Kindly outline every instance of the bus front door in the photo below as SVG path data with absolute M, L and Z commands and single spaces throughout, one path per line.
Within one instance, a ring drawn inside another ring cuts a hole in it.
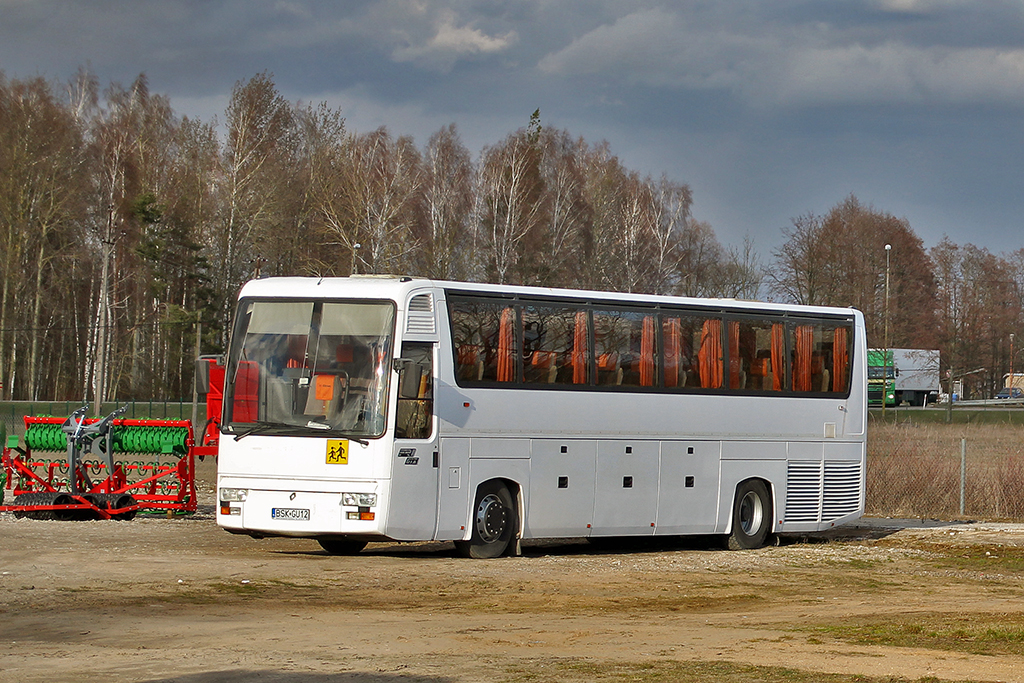
M 432 540 L 436 528 L 438 476 L 437 462 L 438 452 L 437 430 L 433 407 L 433 376 L 435 344 L 420 342 L 404 342 L 398 363 L 399 381 L 396 416 L 394 450 L 392 458 L 390 499 L 385 534 L 397 540 Z

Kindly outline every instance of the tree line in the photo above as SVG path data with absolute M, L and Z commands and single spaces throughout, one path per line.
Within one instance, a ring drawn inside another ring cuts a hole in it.
M 999 255 L 971 244 L 958 245 L 945 238 L 928 250 L 906 220 L 864 205 L 851 195 L 822 215 L 808 214 L 794 219 L 791 226 L 783 231 L 786 242 L 773 253 L 773 260 L 765 273 L 767 290 L 780 299 L 804 304 L 852 306 L 864 312 L 869 347 L 938 349 L 941 353 L 943 390 L 948 389 L 948 378 L 962 380 L 966 398 L 988 398 L 1003 385 L 1006 373 L 1024 373 L 1023 339 L 1019 337 L 1024 309 L 1024 248 Z
M 993 369 L 1009 360 L 1004 338 L 1021 317 L 1020 251 L 1006 257 L 946 241 L 927 252 L 908 224 L 849 197 L 824 216 L 802 215 L 785 232 L 785 244 L 764 264 L 748 240 L 740 249 L 723 247 L 709 224 L 693 219 L 690 187 L 667 177 L 648 177 L 626 167 L 604 142 L 593 144 L 566 131 L 542 126 L 538 111 L 519 129 L 472 155 L 453 124 L 436 131 L 421 149 L 409 136 L 395 136 L 385 127 L 362 134 L 348 129 L 339 109 L 285 101 L 267 72 L 234 85 L 222 126 L 175 114 L 167 97 L 151 92 L 144 74 L 128 86 L 100 84 L 94 74 L 82 69 L 68 83 L 0 78 L 0 398 L 37 400 L 175 398 L 190 395 L 192 357 L 224 350 L 237 289 L 249 278 L 268 275 L 336 276 L 357 273 L 395 273 L 445 279 L 698 296 L 753 298 L 766 296 L 800 303 L 854 305 L 866 312 L 870 344 L 881 345 L 881 243 L 893 243 L 889 314 L 892 345 L 943 349 L 959 372 L 979 363 Z

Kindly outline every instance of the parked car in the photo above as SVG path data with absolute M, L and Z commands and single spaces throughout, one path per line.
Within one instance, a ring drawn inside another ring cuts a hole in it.
M 1005 388 L 996 393 L 994 397 L 996 399 L 1024 399 L 1024 389 L 1015 387 L 1013 388 Z

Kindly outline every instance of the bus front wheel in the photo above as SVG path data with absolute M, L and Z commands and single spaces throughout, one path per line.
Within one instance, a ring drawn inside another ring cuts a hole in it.
M 732 530 L 727 539 L 727 547 L 732 550 L 761 548 L 765 543 L 771 526 L 771 505 L 768 490 L 763 481 L 754 479 L 744 482 L 737 487 L 733 511 Z
M 342 537 L 326 537 L 317 539 L 320 545 L 328 554 L 338 556 L 353 555 L 358 553 L 367 545 L 366 541 L 360 541 Z
M 486 559 L 499 557 L 506 552 L 516 530 L 516 511 L 512 496 L 507 486 L 500 481 L 492 481 L 481 485 L 477 492 L 471 521 L 472 527 L 472 535 L 470 541 L 457 541 L 455 545 L 461 556 L 477 559 Z

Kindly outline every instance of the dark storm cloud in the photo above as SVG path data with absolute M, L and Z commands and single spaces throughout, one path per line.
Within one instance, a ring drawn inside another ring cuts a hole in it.
M 145 71 L 154 90 L 169 95 L 177 112 L 208 118 L 222 113 L 233 83 L 268 70 L 285 97 L 340 106 L 351 127 L 361 131 L 383 125 L 423 142 L 438 127 L 455 121 L 472 150 L 494 142 L 526 123 L 529 113 L 540 106 L 544 124 L 568 129 L 595 143 L 605 138 L 630 167 L 656 175 L 664 172 L 695 187 L 697 217 L 710 221 L 723 240 L 734 243 L 749 233 L 765 253 L 794 215 L 824 211 L 851 192 L 876 208 L 906 217 L 929 245 L 945 234 L 999 251 L 1024 246 L 1020 231 L 1024 202 L 1019 191 L 1024 145 L 1019 123 L 1024 105 L 1024 6 L 1020 1 L 928 0 L 760 0 L 665 2 L 646 0 L 537 0 L 513 3 L 489 0 L 327 2 L 294 0 L 75 2 L 0 0 L 0 68 L 10 77 L 68 78 L 80 65 L 89 65 L 103 81 L 126 82 Z

